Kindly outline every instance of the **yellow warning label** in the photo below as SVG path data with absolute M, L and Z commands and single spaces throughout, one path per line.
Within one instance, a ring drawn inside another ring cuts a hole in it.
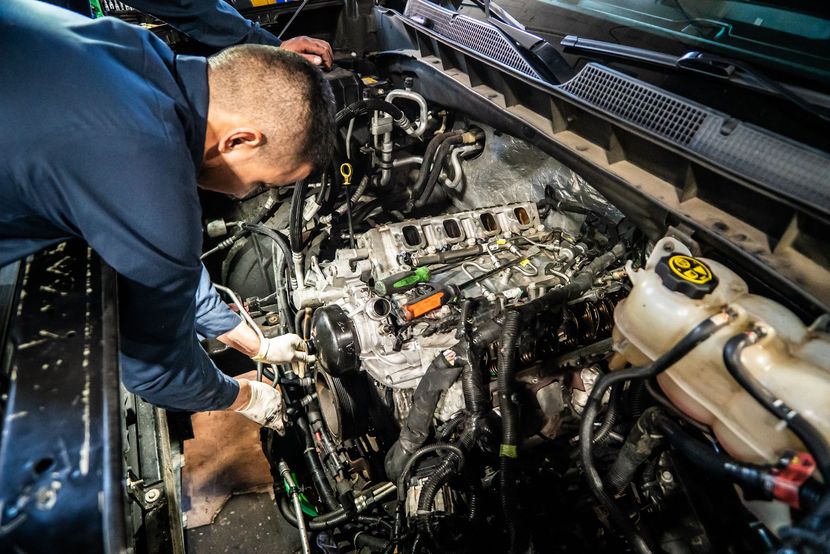
M 697 284 L 705 284 L 712 280 L 713 275 L 709 267 L 702 262 L 692 257 L 681 255 L 675 255 L 668 259 L 669 267 L 675 275 L 687 281 Z

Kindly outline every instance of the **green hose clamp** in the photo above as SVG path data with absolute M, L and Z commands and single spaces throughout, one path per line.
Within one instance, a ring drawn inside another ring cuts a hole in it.
M 315 508 L 311 504 L 304 493 L 298 491 L 298 496 L 303 513 L 311 517 L 315 517 L 319 515 Z M 284 479 L 284 485 L 286 494 L 290 497 L 292 493 L 293 484 Z M 295 483 L 297 482 L 296 475 L 292 473 L 292 478 Z
M 512 458 L 518 458 L 517 447 L 516 445 L 500 444 L 500 456 Z

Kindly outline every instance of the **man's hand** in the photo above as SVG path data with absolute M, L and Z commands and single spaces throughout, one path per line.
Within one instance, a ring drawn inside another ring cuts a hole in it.
M 261 341 L 257 354 L 253 357 L 254 361 L 276 364 L 290 363 L 295 361 L 304 362 L 313 361 L 313 357 L 304 351 L 305 347 L 305 343 L 301 337 L 295 334 L 287 334 L 273 338 L 267 338 Z
M 285 408 L 282 397 L 279 391 L 266 383 L 244 379 L 238 379 L 240 387 L 240 392 L 236 402 L 230 407 L 247 418 L 263 426 L 274 430 L 281 435 L 285 434 L 284 418 Z
M 326 41 L 305 36 L 299 36 L 283 41 L 279 47 L 299 54 L 315 65 L 320 65 L 327 70 L 331 69 L 333 61 L 333 52 L 330 44 Z

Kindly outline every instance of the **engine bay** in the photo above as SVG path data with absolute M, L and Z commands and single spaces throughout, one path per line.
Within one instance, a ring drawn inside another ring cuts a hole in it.
M 338 70 L 329 78 L 338 92 L 338 150 L 323 176 L 235 203 L 212 206 L 204 260 L 229 297 L 265 337 L 291 332 L 302 335 L 317 362 L 277 367 L 258 365 L 257 376 L 280 387 L 289 409 L 286 436 L 263 430 L 263 447 L 271 465 L 280 512 L 300 531 L 307 551 L 411 552 L 648 551 L 688 552 L 759 551 L 780 544 L 810 545 L 814 515 L 826 509 L 830 429 L 830 341 L 821 321 L 809 327 L 778 301 L 750 293 L 749 277 L 722 259 L 710 258 L 680 231 L 653 241 L 582 177 L 533 145 L 467 113 L 445 107 L 413 89 L 413 75 L 385 76 L 358 68 Z

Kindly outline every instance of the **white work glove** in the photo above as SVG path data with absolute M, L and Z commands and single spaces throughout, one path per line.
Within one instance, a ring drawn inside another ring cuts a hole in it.
M 305 352 L 305 343 L 301 337 L 295 334 L 286 334 L 281 336 L 273 338 L 268 338 L 261 340 L 260 346 L 257 355 L 252 358 L 254 361 L 272 364 L 278 364 L 289 363 L 297 361 L 306 363 L 314 360 L 314 357 Z
M 265 383 L 257 381 L 249 381 L 251 395 L 251 399 L 247 406 L 237 409 L 236 411 L 249 419 L 282 435 L 285 433 L 284 418 L 285 409 L 282 397 L 279 391 L 271 386 Z

